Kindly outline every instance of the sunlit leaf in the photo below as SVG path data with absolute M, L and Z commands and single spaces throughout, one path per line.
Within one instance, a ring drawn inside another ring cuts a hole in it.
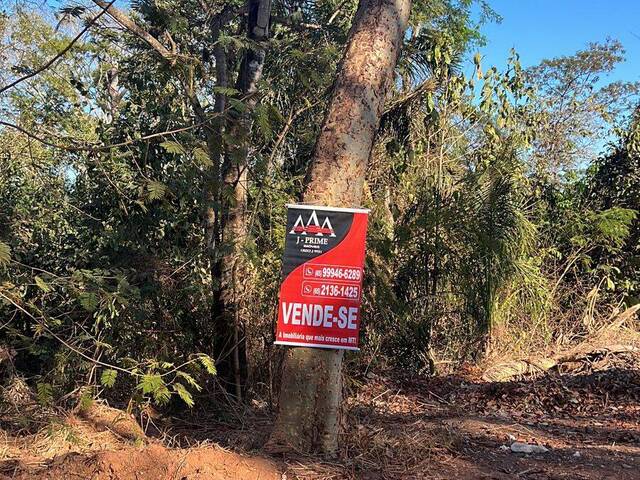
M 6 265 L 10 262 L 11 258 L 11 248 L 5 243 L 0 241 L 0 266 L 2 265 Z
M 46 293 L 50 292 L 53 289 L 40 277 L 35 275 L 34 280 L 36 284 L 40 289 Z
M 186 388 L 185 386 L 177 382 L 172 385 L 172 387 L 174 390 L 189 408 L 194 407 L 194 401 L 190 392 Z
M 115 370 L 111 369 L 107 369 L 103 371 L 101 375 L 100 382 L 103 386 L 110 388 L 114 386 L 117 376 L 118 372 Z
M 201 364 L 203 365 L 207 372 L 211 375 L 216 375 L 217 371 L 215 365 L 213 361 L 209 356 L 204 354 L 200 354 L 198 358 Z
M 167 186 L 161 182 L 157 181 L 149 181 L 146 186 L 147 192 L 147 197 L 150 201 L 162 199 L 166 194 L 168 190 Z
M 185 152 L 184 148 L 178 143 L 173 141 L 165 141 L 161 143 L 160 142 L 160 146 L 168 153 L 175 154 L 184 154 Z

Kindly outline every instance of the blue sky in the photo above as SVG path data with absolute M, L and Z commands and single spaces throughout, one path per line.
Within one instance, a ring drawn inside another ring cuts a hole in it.
M 483 25 L 482 31 L 486 38 L 487 45 L 478 49 L 483 57 L 482 61 L 483 69 L 493 66 L 504 71 L 512 46 L 519 53 L 522 66 L 527 67 L 538 64 L 542 59 L 571 55 L 577 51 L 586 47 L 588 43 L 605 41 L 607 37 L 619 40 L 626 50 L 626 61 L 619 64 L 609 76 L 601 78 L 601 83 L 605 84 L 614 81 L 640 81 L 640 0 L 488 0 L 489 5 L 502 17 L 502 22 Z M 613 135 L 608 135 L 595 144 L 596 151 L 604 151 L 608 142 L 614 140 Z
M 626 49 L 626 63 L 619 65 L 609 80 L 640 80 L 640 0 L 488 0 L 492 8 L 504 18 L 500 24 L 488 24 L 481 28 L 487 39 L 487 46 L 480 48 L 484 67 L 495 65 L 499 70 L 505 67 L 510 48 L 515 47 L 519 53 L 524 67 L 535 65 L 542 59 L 571 54 L 594 41 L 603 41 L 608 37 L 619 39 Z

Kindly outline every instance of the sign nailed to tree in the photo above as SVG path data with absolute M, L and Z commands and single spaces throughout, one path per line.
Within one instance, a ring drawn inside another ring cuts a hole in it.
M 276 337 L 276 344 L 311 347 L 358 350 L 361 299 L 368 210 L 300 205 L 287 205 L 288 209 L 283 267 L 283 280 L 280 291 Z

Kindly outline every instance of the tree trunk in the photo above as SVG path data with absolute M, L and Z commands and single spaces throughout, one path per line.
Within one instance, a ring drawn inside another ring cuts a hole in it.
M 116 118 L 119 105 L 121 99 L 121 95 L 119 91 L 119 73 L 117 67 L 113 67 L 107 71 L 107 93 L 109 100 L 109 114 L 108 123 L 110 124 L 114 122 Z
M 219 260 L 220 284 L 215 296 L 215 320 L 219 338 L 216 340 L 219 346 L 216 355 L 223 359 L 222 364 L 231 368 L 223 369 L 233 374 L 224 379 L 233 386 L 233 390 L 238 400 L 242 399 L 244 386 L 247 375 L 247 366 L 244 329 L 240 317 L 240 305 L 243 295 L 244 269 L 242 263 L 241 249 L 246 240 L 247 174 L 250 141 L 251 119 L 250 115 L 256 104 L 257 85 L 261 77 L 266 53 L 263 44 L 268 38 L 271 9 L 271 0 L 247 0 L 247 37 L 254 43 L 245 53 L 239 71 L 236 88 L 245 99 L 247 111 L 230 120 L 228 126 L 228 137 L 234 139 L 235 144 L 228 149 L 222 170 L 223 190 L 221 201 L 222 207 L 221 229 L 222 235 L 222 251 Z
M 197 118 L 202 122 L 211 166 L 205 173 L 204 186 L 204 216 L 205 250 L 209 258 L 214 301 L 212 311 L 214 330 L 213 339 L 203 332 L 202 343 L 211 344 L 219 365 L 222 379 L 235 386 L 235 393 L 240 397 L 243 374 L 244 343 L 239 326 L 237 303 L 241 283 L 238 277 L 238 251 L 245 238 L 244 212 L 246 207 L 246 172 L 250 121 L 248 116 L 243 115 L 226 125 L 225 118 L 220 115 L 210 119 L 202 105 L 194 88 L 193 77 L 178 68 L 178 77 Z M 248 49 L 239 72 L 238 89 L 244 95 L 255 93 L 257 84 L 261 76 L 265 53 L 260 43 L 267 39 L 271 6 L 271 0 L 248 0 L 247 36 L 258 45 Z M 143 40 L 173 68 L 177 60 L 176 55 L 124 13 L 104 0 L 93 0 L 97 5 L 106 10 L 111 17 L 128 30 Z M 225 88 L 228 84 L 227 62 L 225 50 L 218 41 L 222 29 L 234 14 L 233 8 L 224 8 L 222 12 L 212 16 L 210 27 L 214 42 L 214 56 L 216 60 L 216 85 Z M 237 136 L 238 144 L 237 151 L 223 157 L 222 134 L 226 129 Z M 223 114 L 226 106 L 226 95 L 219 91 L 215 96 L 214 113 Z M 249 108 L 255 105 L 255 97 L 249 97 Z M 232 188 L 233 194 L 226 196 L 225 186 Z M 230 201 L 223 200 L 229 197 L 234 200 Z
M 317 142 L 305 192 L 303 198 L 304 202 L 331 206 L 354 207 L 360 204 L 368 160 L 385 102 L 385 97 L 393 82 L 393 73 L 407 25 L 411 0 L 361 0 L 354 21 L 343 60 L 339 69 L 331 101 Z M 267 449 L 273 452 L 292 450 L 305 451 L 318 450 L 331 455 L 337 450 L 342 394 L 341 370 L 343 351 L 294 347 L 287 349 L 279 403 L 279 414 Z

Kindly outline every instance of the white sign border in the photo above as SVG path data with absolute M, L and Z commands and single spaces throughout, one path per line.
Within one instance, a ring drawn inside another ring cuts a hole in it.
M 362 213 L 369 214 L 371 209 L 359 208 L 351 208 L 333 207 L 316 205 L 300 204 L 286 204 L 285 206 L 288 208 L 304 209 L 313 210 L 320 210 L 337 212 L 352 213 Z
M 276 340 L 273 344 L 280 345 L 290 346 L 305 347 L 317 348 L 332 349 L 341 350 L 360 351 L 360 348 L 358 347 L 341 346 L 335 345 L 314 344 L 299 342 L 290 342 L 286 341 Z

